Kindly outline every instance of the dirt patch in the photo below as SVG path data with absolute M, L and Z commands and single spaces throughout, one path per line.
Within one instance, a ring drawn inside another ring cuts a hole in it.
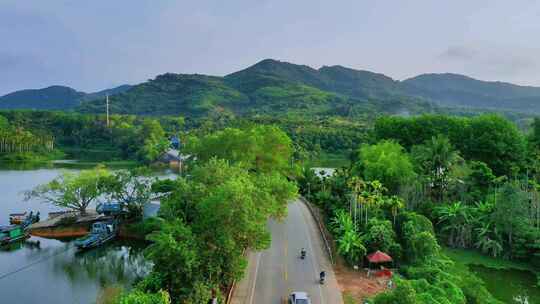
M 386 290 L 387 280 L 383 278 L 367 277 L 367 273 L 363 270 L 354 270 L 346 266 L 342 260 L 339 258 L 334 268 L 334 270 L 340 289 L 344 295 L 346 294 L 357 302 L 354 303 L 362 303 L 363 300 L 373 296 Z

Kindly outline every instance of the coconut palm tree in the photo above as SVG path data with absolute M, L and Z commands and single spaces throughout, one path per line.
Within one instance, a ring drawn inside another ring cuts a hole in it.
M 435 209 L 439 221 L 437 222 L 443 226 L 441 230 L 448 233 L 448 244 L 452 247 L 458 247 L 467 248 L 470 241 L 471 235 L 471 211 L 469 207 L 459 202 L 454 203 L 441 206 Z
M 393 224 L 395 228 L 396 222 L 396 218 L 398 213 L 400 209 L 404 208 L 404 201 L 400 198 L 399 197 L 394 195 L 384 201 L 384 204 L 386 208 L 390 209 L 391 213 L 393 217 Z
M 438 201 L 442 201 L 447 190 L 452 169 L 460 159 L 459 154 L 455 150 L 446 136 L 440 134 L 433 137 L 422 145 L 413 147 L 412 154 L 417 164 L 426 176 L 433 193 L 433 197 Z

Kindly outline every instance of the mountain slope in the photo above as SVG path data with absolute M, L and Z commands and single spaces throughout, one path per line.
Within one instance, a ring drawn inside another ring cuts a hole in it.
M 129 114 L 170 115 L 182 113 L 188 113 L 192 115 L 201 115 L 217 107 L 227 107 L 236 108 L 248 102 L 248 98 L 240 92 L 226 85 L 220 77 L 201 75 L 191 75 L 167 73 L 147 82 L 134 86 L 128 91 L 110 97 L 110 108 L 113 113 Z M 102 113 L 105 109 L 103 100 L 100 99 L 82 103 L 79 109 L 81 112 L 96 113 Z
M 203 116 L 213 111 L 227 111 L 238 115 L 251 114 L 286 115 L 300 115 L 309 116 L 320 115 L 363 116 L 382 112 L 387 113 L 417 112 L 426 110 L 426 103 L 413 97 L 398 95 L 399 87 L 397 82 L 386 76 L 365 71 L 357 71 L 340 67 L 326 67 L 318 70 L 305 66 L 267 59 L 238 72 L 222 77 L 199 75 L 167 74 L 161 75 L 152 80 L 135 86 L 128 91 L 110 98 L 112 112 L 129 114 Z M 83 112 L 103 113 L 104 105 L 102 99 L 83 103 L 78 109 Z
M 410 114 L 435 111 L 440 105 L 451 108 L 469 108 L 540 113 L 540 88 L 513 85 L 508 83 L 483 81 L 456 74 L 425 74 L 400 82 L 384 75 L 368 71 L 356 70 L 341 66 L 324 66 L 318 69 L 270 59 L 266 59 L 240 71 L 221 77 L 195 74 L 189 75 L 168 73 L 135 86 L 123 86 L 90 94 L 82 93 L 66 87 L 52 87 L 40 90 L 28 90 L 16 92 L 0 98 L 0 108 L 73 109 L 91 113 L 104 113 L 104 96 L 109 93 L 112 113 L 151 115 L 169 115 L 202 116 L 214 111 L 220 112 L 224 111 L 238 115 L 253 114 L 286 115 L 290 114 L 307 116 L 320 115 L 330 115 L 371 117 L 378 113 L 397 114 Z
M 109 89 L 94 93 L 88 93 L 81 92 L 69 87 L 63 86 L 52 86 L 41 89 L 30 89 L 17 91 L 0 97 L 0 109 L 26 109 L 49 110 L 68 110 L 76 108 L 83 100 L 93 100 L 99 98 L 105 97 L 106 94 L 113 95 L 127 90 L 132 86 L 124 85 L 111 89 Z
M 63 86 L 52 86 L 41 89 L 33 89 L 17 91 L 0 97 L 0 108 L 5 109 L 19 109 L 23 108 L 30 109 L 46 109 L 57 110 L 74 108 L 80 103 L 79 101 L 86 93 L 79 92 L 71 88 Z
M 402 82 L 403 89 L 407 94 L 421 96 L 435 101 L 443 105 L 452 107 L 455 106 L 477 108 L 483 108 L 500 109 L 518 111 L 529 111 L 540 112 L 540 87 L 520 86 L 508 83 L 483 81 L 457 74 L 447 74 L 424 74 L 406 80 Z

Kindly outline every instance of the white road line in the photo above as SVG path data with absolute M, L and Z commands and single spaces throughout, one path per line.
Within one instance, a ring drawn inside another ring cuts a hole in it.
M 255 271 L 255 277 L 253 285 L 251 292 L 250 299 L 250 304 L 253 304 L 253 300 L 256 286 L 258 274 L 259 264 L 260 262 L 261 252 L 258 252 L 257 255 L 257 261 Z
M 312 266 L 314 273 L 315 277 L 317 277 L 318 273 L 316 268 L 315 267 L 315 260 L 316 260 L 315 256 L 315 252 L 313 248 L 310 235 L 309 230 L 306 229 L 303 231 L 307 234 L 308 244 L 312 253 L 313 258 L 312 259 Z M 297 202 L 299 208 L 305 223 L 305 227 L 309 227 L 310 226 L 305 217 L 305 213 L 302 211 L 302 207 L 300 206 L 301 202 Z M 319 292 L 320 294 L 321 304 L 324 304 L 324 300 L 323 295 L 321 284 L 318 284 Z

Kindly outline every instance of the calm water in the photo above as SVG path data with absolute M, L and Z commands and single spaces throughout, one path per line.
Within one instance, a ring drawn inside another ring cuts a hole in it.
M 33 237 L 26 241 L 14 244 L 0 249 L 0 303 L 31 303 L 80 304 L 96 303 L 99 296 L 121 286 L 127 287 L 150 270 L 150 265 L 142 258 L 142 244 L 122 241 L 113 242 L 104 247 L 79 254 L 70 242 Z M 57 211 L 58 208 L 35 201 L 25 202 L 23 192 L 32 188 L 39 184 L 47 182 L 57 176 L 63 169 L 53 167 L 32 169 L 20 168 L 0 168 L 0 225 L 8 225 L 8 214 L 30 210 L 40 211 L 44 219 L 50 211 Z
M 537 281 L 536 276 L 531 272 L 516 270 L 498 270 L 474 265 L 470 265 L 469 268 L 485 281 L 487 289 L 498 299 L 506 303 L 510 303 L 536 304 L 540 303 L 540 287 L 536 287 Z

